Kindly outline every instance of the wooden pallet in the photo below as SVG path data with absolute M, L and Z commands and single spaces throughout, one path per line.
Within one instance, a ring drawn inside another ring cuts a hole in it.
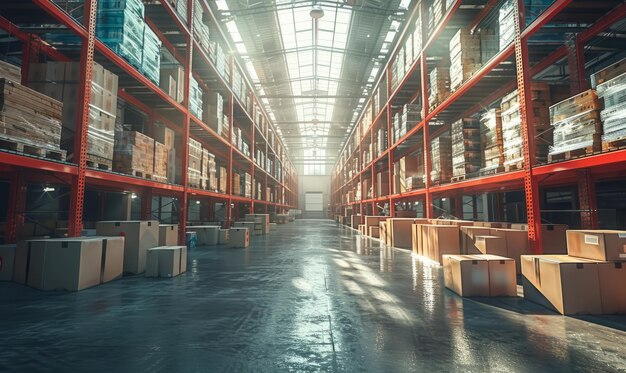
M 626 148 L 626 138 L 616 140 L 612 141 L 603 141 L 602 144 L 602 150 L 606 152 L 607 151 L 613 151 L 622 149 Z
M 564 161 L 591 155 L 595 152 L 594 146 L 590 146 L 582 148 L 573 150 L 557 154 L 552 154 L 548 155 L 548 163 Z
M 479 172 L 474 172 L 470 173 L 467 173 L 463 175 L 455 176 L 451 178 L 451 182 L 454 183 L 477 177 L 479 176 Z
M 516 171 L 524 169 L 524 165 L 523 161 L 520 161 L 506 165 L 504 165 L 504 171 L 507 172 Z
M 153 175 L 145 172 L 141 170 L 134 170 L 130 169 L 132 170 L 117 170 L 115 171 L 119 172 L 135 177 L 153 180 Z
M 505 171 L 505 167 L 503 166 L 497 166 L 499 167 L 495 167 L 484 169 L 479 170 L 479 176 L 488 176 L 504 172 Z
M 104 170 L 108 171 L 112 170 L 112 160 L 111 160 L 101 157 L 89 154 L 87 156 L 87 167 L 100 170 Z
M 48 149 L 41 145 L 31 144 L 12 138 L 0 137 L 0 149 L 3 149 L 40 157 L 58 161 L 66 161 L 66 150 L 56 150 Z

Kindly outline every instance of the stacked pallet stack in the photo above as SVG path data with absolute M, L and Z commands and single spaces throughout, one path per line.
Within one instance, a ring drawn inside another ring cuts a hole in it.
M 175 143 L 175 132 L 171 129 L 157 122 L 153 129 L 154 136 L 157 143 L 161 143 L 167 151 L 167 160 L 164 165 L 166 172 L 166 180 L 172 183 L 177 183 L 177 178 L 180 174 L 180 162 L 177 158 L 177 151 Z M 155 169 L 160 166 L 156 165 L 157 160 L 163 155 L 159 154 L 160 155 L 155 157 Z M 155 154 L 163 152 L 162 151 L 160 146 L 158 151 L 155 147 Z M 159 169 L 156 173 L 160 174 L 163 171 Z
M 251 198 L 252 196 L 252 178 L 250 174 L 248 173 L 244 173 L 243 177 L 241 179 L 241 184 L 242 182 L 241 188 L 244 197 Z
M 445 8 L 446 2 L 443 0 L 434 0 L 428 8 L 428 30 L 430 35 L 435 28 L 439 25 L 445 13 Z
M 451 126 L 452 148 L 452 157 L 453 177 L 464 177 L 468 174 L 474 173 L 478 171 L 481 165 L 480 138 L 480 122 L 473 118 L 464 118 L 454 122 Z
M 118 82 L 118 77 L 95 62 L 92 68 L 92 77 L 90 93 L 89 119 L 87 141 L 87 152 L 89 165 L 98 168 L 111 170 L 114 148 L 114 129 L 116 117 Z M 76 62 L 49 62 L 29 64 L 28 84 L 34 89 L 64 103 L 63 108 L 63 124 L 61 136 L 61 142 L 68 151 L 72 151 L 75 133 L 77 116 L 77 103 L 79 91 L 80 64 Z
M 429 93 L 428 102 L 430 107 L 433 108 L 441 103 L 449 96 L 450 92 L 450 72 L 449 68 L 440 65 L 436 67 L 431 71 L 430 76 Z
M 405 128 L 405 133 L 418 124 L 421 120 L 421 105 L 415 104 L 405 104 L 402 111 L 401 122 L 401 128 Z
M 550 120 L 554 130 L 554 144 L 550 149 L 550 155 L 552 160 L 558 160 L 561 154 L 567 157 L 572 151 L 579 152 L 582 154 L 600 150 L 601 146 L 602 124 L 600 120 L 601 103 L 595 90 L 591 89 L 560 102 L 550 107 Z
M 599 98 L 603 100 L 605 109 L 601 111 L 601 117 L 603 125 L 603 136 L 602 134 L 603 148 L 608 149 L 620 146 L 626 138 L 626 60 L 622 60 L 593 75 L 592 78 L 592 84 L 597 90 Z
M 473 75 L 481 66 L 480 35 L 476 34 L 471 34 L 469 29 L 462 28 L 456 33 L 450 41 L 450 90 L 454 91 Z
M 162 62 L 159 77 L 159 87 L 178 103 L 182 103 L 184 99 L 184 71 L 181 65 L 175 64 L 163 64 Z
M 167 173 L 167 156 L 168 152 L 164 144 L 159 143 L 147 136 L 137 131 L 123 131 L 120 142 L 115 144 L 113 164 L 114 170 L 134 176 L 159 180 L 165 180 Z M 159 148 L 158 153 L 154 150 Z M 157 168 L 155 168 L 158 162 Z
M 499 10 L 499 46 L 501 50 L 507 47 L 513 40 L 515 33 L 514 21 L 516 20 L 513 18 L 517 15 L 516 10 L 517 8 L 515 0 L 507 0 L 501 7 Z
M 0 78 L 0 144 L 6 149 L 30 153 L 41 156 L 49 157 L 53 156 L 59 160 L 65 160 L 65 154 L 60 149 L 62 112 L 64 104 L 47 96 L 5 78 Z
M 520 169 L 523 164 L 523 154 L 520 109 L 518 98 L 518 91 L 516 90 L 502 98 L 501 107 L 501 115 L 504 159 L 504 165 L 507 170 L 516 169 Z M 532 82 L 531 102 L 533 122 L 528 127 L 532 131 L 531 136 L 535 136 L 535 147 L 536 151 L 535 156 L 538 163 L 544 163 L 547 159 L 549 148 L 552 144 L 552 133 L 550 130 L 550 123 L 548 103 L 550 98 L 550 87 L 544 83 Z
M 450 181 L 452 176 L 452 145 L 450 132 L 447 132 L 431 141 L 431 160 L 432 166 L 430 178 L 432 183 L 437 184 Z
M 219 169 L 218 190 L 221 193 L 227 193 L 228 172 L 227 171 L 226 167 L 220 165 Z
M 502 171 L 501 167 L 503 166 L 504 160 L 503 150 L 502 127 L 500 109 L 490 109 L 481 115 L 480 122 L 480 135 L 482 159 L 480 172 L 484 174 L 488 174 Z
M 211 43 L 210 36 L 209 27 L 205 22 L 209 19 L 209 15 L 205 13 L 204 9 L 201 4 L 200 0 L 194 0 L 194 12 L 193 19 L 194 35 L 202 49 L 208 54 L 210 54 Z
M 192 77 L 190 79 L 189 102 L 189 111 L 198 118 L 203 118 L 203 93 L 197 81 Z
M 203 102 L 204 107 L 203 114 L 203 121 L 206 123 L 219 135 L 228 137 L 228 133 L 224 131 L 224 121 L 223 98 L 221 94 L 216 92 L 205 92 Z
M 147 25 L 144 28 L 142 48 L 142 63 L 139 71 L 156 84 L 159 84 L 160 80 L 160 70 L 161 48 L 161 41 L 153 30 Z
M 195 188 L 201 188 L 201 175 L 202 147 L 201 143 L 189 137 L 188 146 L 188 183 L 190 187 Z

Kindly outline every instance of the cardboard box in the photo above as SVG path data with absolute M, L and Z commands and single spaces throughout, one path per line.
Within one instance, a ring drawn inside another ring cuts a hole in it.
M 521 255 L 525 255 L 530 254 L 528 242 L 528 232 L 521 230 L 497 228 L 498 229 L 491 229 L 490 234 L 494 236 L 500 236 L 505 238 L 506 242 L 507 254 L 506 256 L 515 260 L 516 270 L 516 274 L 521 274 L 521 268 L 520 259 Z
M 187 246 L 164 246 L 149 249 L 147 254 L 146 277 L 175 277 L 182 273 L 186 272 L 187 252 Z
M 472 257 L 488 261 L 489 277 L 489 292 L 490 296 L 506 296 L 513 297 L 517 296 L 517 287 L 516 278 L 515 263 L 513 259 L 495 255 L 473 255 Z
M 229 241 L 229 229 L 219 229 L 218 238 L 218 244 L 227 244 Z
M 472 255 L 481 253 L 476 246 L 475 241 L 476 236 L 490 236 L 490 229 L 483 226 L 460 226 L 461 238 L 461 250 L 462 254 L 467 254 Z
M 543 254 L 566 254 L 567 250 L 566 231 L 568 230 L 568 226 L 563 224 L 543 224 L 541 233 L 542 237 Z M 511 224 L 511 229 L 528 231 L 528 224 Z
M 443 255 L 442 259 L 444 272 L 444 282 L 446 287 L 459 295 L 464 297 L 479 296 L 489 296 L 489 268 L 487 260 L 480 260 L 476 259 L 471 256 L 461 255 Z
M 475 236 L 475 242 L 476 248 L 483 254 L 495 255 L 499 256 L 506 257 L 507 253 L 506 241 L 504 237 L 494 236 Z
M 13 281 L 14 264 L 15 260 L 16 244 L 8 244 L 6 245 L 0 245 L 0 281 Z
M 203 246 L 218 245 L 220 226 L 214 225 L 205 225 L 203 226 L 187 226 L 187 230 L 196 232 L 197 238 L 197 246 Z
M 59 239 L 49 239 L 26 241 L 20 242 L 17 247 L 14 274 L 14 281 L 42 290 L 58 290 L 77 291 L 92 287 L 100 284 L 102 257 L 102 239 L 94 238 L 61 238 Z
M 523 278 L 524 298 L 555 310 L 564 315 L 589 314 L 602 314 L 602 307 L 597 262 L 585 259 L 572 257 L 564 255 L 522 255 L 521 260 L 521 267 Z
M 367 229 L 369 229 L 368 234 L 368 236 L 376 238 L 379 238 L 379 227 L 375 226 L 371 226 Z
M 600 293 L 603 314 L 626 314 L 626 263 L 620 262 L 597 262 L 598 269 Z
M 412 226 L 415 220 L 414 218 L 393 218 L 388 220 L 389 222 L 389 233 L 391 237 L 391 242 L 390 246 L 396 247 L 397 248 L 412 249 Z
M 122 277 L 124 270 L 124 247 L 125 237 L 97 237 L 102 240 L 102 254 L 100 278 L 100 283 L 106 283 L 119 278 Z
M 229 247 L 238 248 L 246 248 L 249 246 L 250 242 L 249 230 L 245 227 L 234 227 L 230 229 Z
M 568 230 L 566 233 L 568 255 L 601 261 L 613 261 L 626 260 L 626 231 L 608 230 Z
M 125 237 L 124 250 L 124 273 L 139 274 L 145 272 L 147 250 L 158 246 L 159 238 L 159 225 L 158 221 L 103 221 L 96 223 L 96 231 L 99 236 L 121 236 Z
M 159 227 L 159 246 L 176 246 L 178 243 L 178 224 L 174 224 L 170 225 L 161 224 Z
M 459 227 L 451 225 L 423 225 L 422 229 L 424 238 L 422 243 L 424 255 L 435 262 L 442 263 L 443 255 L 460 255 L 461 247 L 460 249 L 459 232 L 460 232 Z

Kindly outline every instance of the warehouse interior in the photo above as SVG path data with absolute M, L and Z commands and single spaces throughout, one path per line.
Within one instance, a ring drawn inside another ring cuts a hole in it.
M 620 0 L 5 0 L 0 2 L 0 196 L 0 328 L 0 371 L 373 371 L 626 371 L 626 42 L 626 2 Z

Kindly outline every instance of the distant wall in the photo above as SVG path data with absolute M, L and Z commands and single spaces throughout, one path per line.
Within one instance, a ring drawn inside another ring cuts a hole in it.
M 328 205 L 330 204 L 330 188 L 331 180 L 330 176 L 306 176 L 298 175 L 298 189 L 299 187 L 298 195 L 299 209 L 302 210 L 302 218 L 314 219 L 327 218 Z M 305 194 L 308 192 L 319 192 L 323 193 L 324 212 L 307 212 L 305 209 Z

